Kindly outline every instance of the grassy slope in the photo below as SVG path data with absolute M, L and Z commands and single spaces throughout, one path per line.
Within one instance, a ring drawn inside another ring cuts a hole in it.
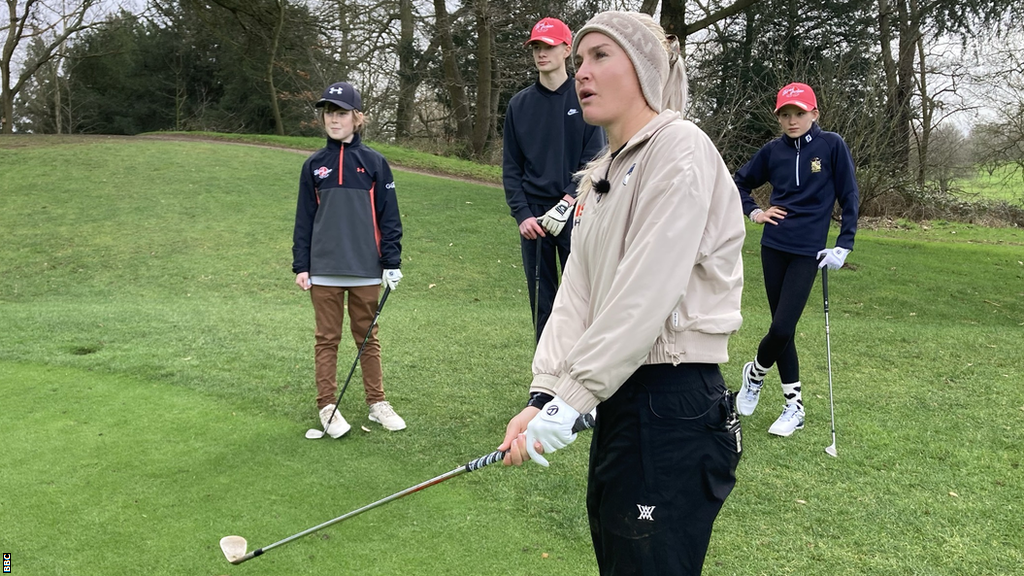
M 381 508 L 235 569 L 225 564 L 215 543 L 224 534 L 241 533 L 255 548 L 449 470 L 493 448 L 505 421 L 522 401 L 532 345 L 518 246 L 500 191 L 399 172 L 398 186 L 406 228 L 402 286 L 381 314 L 388 396 L 411 425 L 407 434 L 362 433 L 366 421 L 358 379 L 341 404 L 355 431 L 340 442 L 306 442 L 300 434 L 313 424 L 310 345 L 313 318 L 306 297 L 291 284 L 289 248 L 295 178 L 300 161 L 294 154 L 213 144 L 123 141 L 37 147 L 0 145 L 0 342 L 0 392 L 4 440 L 0 445 L 0 543 L 24 574 L 248 573 L 253 574 L 434 574 L 473 564 L 473 574 L 595 574 L 582 506 L 585 445 L 560 453 L 552 469 L 483 470 Z M 757 414 L 745 420 L 745 448 L 738 485 L 717 524 L 705 574 L 1010 574 L 1024 563 L 1020 503 L 1024 404 L 1019 357 L 1024 323 L 1024 243 L 1015 231 L 939 227 L 860 234 L 848 269 L 833 274 L 830 315 L 840 459 L 830 459 L 821 451 L 830 441 L 820 291 L 812 298 L 798 335 L 809 416 L 807 429 L 784 441 L 765 434 L 781 400 L 774 380 Z M 745 326 L 732 341 L 733 360 L 724 368 L 730 385 L 767 325 L 755 229 L 746 244 Z

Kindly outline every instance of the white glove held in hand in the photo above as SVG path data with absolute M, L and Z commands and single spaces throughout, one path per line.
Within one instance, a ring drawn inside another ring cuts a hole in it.
M 824 249 L 818 252 L 817 257 L 820 261 L 818 267 L 819 269 L 828 266 L 828 270 L 838 270 L 843 266 L 846 256 L 849 254 L 850 250 L 837 246 L 832 249 Z
M 403 276 L 401 271 L 398 269 L 385 269 L 383 272 L 382 280 L 391 290 L 395 290 Z
M 553 400 L 547 403 L 541 410 L 529 423 L 527 427 L 527 450 L 532 460 L 546 467 L 550 464 L 545 458 L 537 452 L 534 446 L 535 442 L 540 442 L 546 455 L 565 447 L 576 439 L 577 435 L 571 430 L 580 413 L 560 398 L 556 396 Z
M 548 233 L 557 236 L 563 228 L 571 212 L 571 207 L 568 201 L 563 199 L 555 206 L 538 219 L 539 222 Z

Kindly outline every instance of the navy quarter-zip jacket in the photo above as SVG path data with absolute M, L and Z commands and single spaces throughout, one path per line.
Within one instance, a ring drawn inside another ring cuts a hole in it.
M 576 184 L 572 176 L 598 154 L 605 146 L 605 137 L 602 129 L 585 123 L 575 90 L 574 78 L 570 76 L 555 92 L 546 88 L 539 81 L 516 94 L 509 102 L 503 129 L 503 184 L 511 214 L 519 225 L 530 217 L 539 216 L 558 203 L 566 194 L 576 197 Z M 542 212 L 535 214 L 530 209 L 531 204 L 539 207 Z
M 347 276 L 379 278 L 385 269 L 400 269 L 402 228 L 393 177 L 389 165 L 381 154 L 363 145 L 358 132 L 350 143 L 344 143 L 328 138 L 327 145 L 310 156 L 304 163 L 300 177 L 293 241 L 293 272 L 322 276 Z
M 771 183 L 770 205 L 782 207 L 788 214 L 776 225 L 767 224 L 763 226 L 762 245 L 793 254 L 814 256 L 825 247 L 833 208 L 837 200 L 842 210 L 841 229 L 835 245 L 852 250 L 857 226 L 859 203 L 859 194 L 852 157 L 846 143 L 839 134 L 822 130 L 815 122 L 809 131 L 797 140 L 784 135 L 767 143 L 733 176 L 742 200 L 744 213 L 748 215 L 758 207 L 750 192 L 766 183 Z

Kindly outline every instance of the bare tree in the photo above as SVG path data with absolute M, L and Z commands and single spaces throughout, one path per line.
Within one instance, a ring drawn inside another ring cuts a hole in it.
M 7 10 L 6 18 L 0 21 L 0 30 L 4 31 L 2 51 L 0 55 L 0 132 L 10 134 L 13 128 L 13 111 L 15 98 L 29 80 L 45 64 L 56 56 L 70 37 L 80 31 L 99 24 L 90 20 L 97 5 L 97 0 L 82 0 L 67 2 L 53 3 L 41 0 L 6 0 Z M 42 39 L 41 50 L 36 51 L 34 57 L 24 62 L 19 73 L 14 73 L 15 58 L 20 45 L 35 38 Z

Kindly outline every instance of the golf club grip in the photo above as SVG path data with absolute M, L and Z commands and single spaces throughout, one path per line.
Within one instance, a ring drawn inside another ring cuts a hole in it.
M 497 450 L 489 454 L 471 461 L 465 465 L 465 471 L 471 472 L 483 467 L 503 460 L 509 451 L 503 451 Z M 572 430 L 575 433 L 594 428 L 596 421 L 594 417 L 591 413 L 579 415 L 574 424 Z

